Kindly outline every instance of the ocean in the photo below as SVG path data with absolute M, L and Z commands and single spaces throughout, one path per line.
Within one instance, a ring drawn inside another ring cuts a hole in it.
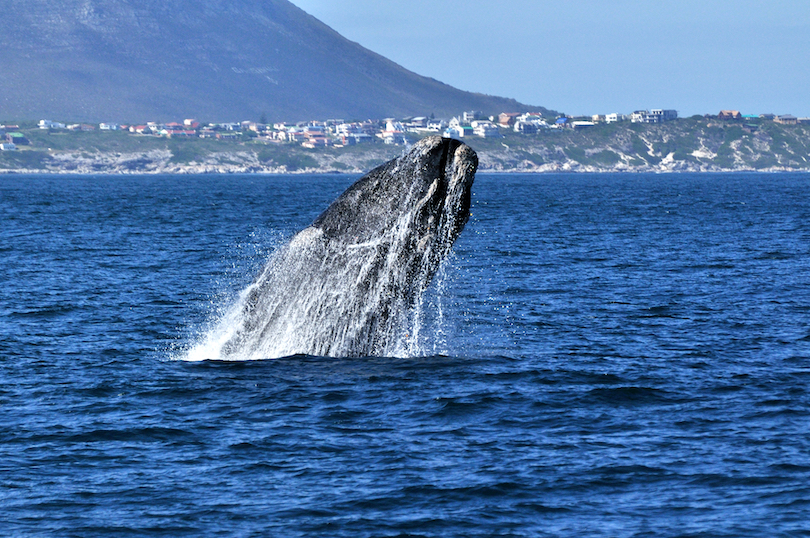
M 473 188 L 472 217 L 429 292 L 420 353 L 405 357 L 333 358 L 303 356 L 238 362 L 188 360 L 188 351 L 255 277 L 273 250 L 315 219 L 356 175 L 0 176 L 0 534 L 10 537 L 273 536 L 296 537 L 810 537 L 810 174 L 622 174 L 478 175 Z

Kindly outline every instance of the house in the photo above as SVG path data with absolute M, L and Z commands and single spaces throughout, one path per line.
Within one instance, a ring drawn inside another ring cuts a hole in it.
M 118 131 L 120 128 L 118 124 L 112 123 L 101 123 L 99 124 L 99 128 L 100 130 L 111 131 Z
M 366 120 L 360 124 L 360 128 L 362 132 L 369 135 L 373 137 L 378 133 L 381 128 L 380 122 L 371 120 Z
M 463 113 L 462 117 L 465 124 L 470 124 L 474 121 L 479 119 L 482 114 L 480 111 L 468 111 Z
M 415 117 L 405 122 L 405 127 L 410 130 L 422 130 L 426 129 L 428 120 L 426 117 Z
M 810 117 L 803 117 L 797 119 L 798 124 L 810 124 Z
M 220 124 L 210 125 L 208 126 L 220 131 L 241 131 L 241 125 L 236 123 L 218 123 Z
M 646 119 L 647 119 L 648 112 L 645 110 L 638 110 L 640 111 L 635 111 L 630 115 L 630 119 L 631 123 L 647 123 Z
M 306 139 L 301 145 L 307 148 L 313 149 L 317 147 L 327 147 L 329 144 L 329 142 L 325 135 L 319 135 L 313 134 L 306 137 Z
M 6 141 L 16 146 L 30 145 L 29 141 L 22 133 L 18 132 L 11 132 L 6 134 Z
M 438 132 L 442 131 L 448 124 L 443 120 L 438 120 L 434 119 L 428 121 L 426 126 L 427 130 L 431 131 Z
M 532 124 L 538 131 L 541 129 L 548 129 L 549 125 L 540 113 L 533 112 L 529 112 L 522 115 L 517 118 L 516 124 L 522 122 Z
M 768 113 L 764 114 L 760 114 L 759 117 L 759 118 L 767 120 L 771 120 L 771 121 L 775 120 L 776 116 L 773 114 Z
M 393 131 L 387 130 L 377 135 L 383 140 L 385 144 L 390 145 L 403 145 L 407 143 L 407 141 L 402 131 Z
M 446 129 L 443 134 L 443 138 L 462 139 L 465 135 L 463 127 L 453 127 L 451 126 Z
M 373 137 L 371 135 L 364 133 L 355 133 L 341 136 L 341 139 L 344 145 L 352 145 L 366 143 L 372 141 Z
M 160 134 L 169 138 L 185 138 L 192 137 L 197 135 L 196 131 L 183 129 L 173 128 L 168 128 L 160 131 Z
M 606 124 L 615 123 L 620 121 L 624 121 L 625 117 L 624 115 L 620 115 L 616 113 L 612 113 L 610 114 L 606 114 L 604 120 Z
M 386 122 L 385 132 L 396 132 L 401 133 L 405 131 L 405 128 L 402 123 L 395 121 L 390 121 L 390 120 Z
M 789 114 L 784 115 L 779 115 L 773 120 L 777 123 L 785 125 L 798 125 L 798 118 Z
M 350 145 L 354 145 L 371 141 L 374 137 L 363 130 L 363 125 L 356 123 L 343 123 L 335 127 L 335 133 L 344 146 Z
M 570 126 L 570 123 L 569 118 L 565 117 L 561 117 L 556 120 L 554 126 L 552 127 L 559 129 L 565 128 Z
M 591 121 L 573 121 L 572 124 L 573 129 L 578 130 L 586 129 L 587 128 L 594 127 L 595 123 Z
M 65 129 L 66 125 L 62 123 L 55 122 L 48 120 L 40 120 L 38 125 L 40 129 L 46 130 L 51 129 Z
M 299 142 L 304 142 L 306 138 L 303 128 L 297 127 L 289 127 L 284 136 L 279 139 L 294 143 Z M 218 136 L 220 139 L 223 135 Z M 236 134 L 233 135 L 235 138 Z
M 336 135 L 341 136 L 348 136 L 354 134 L 358 134 L 362 133 L 360 126 L 354 123 L 343 123 L 335 126 L 335 131 Z
M 667 121 L 671 121 L 678 118 L 678 114 L 676 110 L 670 109 L 652 109 L 650 112 L 651 115 L 659 119 L 656 121 L 659 123 Z
M 0 143 L 0 151 L 16 151 L 17 149 L 16 145 L 13 143 Z
M 653 109 L 649 110 L 641 110 L 633 112 L 630 117 L 632 123 L 660 123 L 677 119 L 678 115 L 676 110 L 668 109 Z
M 302 145 L 309 148 L 324 147 L 330 145 L 325 130 L 322 126 L 316 126 L 307 126 L 304 130 L 304 135 L 305 139 Z
M 518 117 L 522 114 L 518 113 L 501 113 L 498 117 L 498 122 L 501 126 L 506 128 L 513 127 Z
M 718 119 L 726 121 L 735 120 L 742 120 L 742 115 L 739 111 L 735 110 L 721 110 L 718 115 Z
M 513 127 L 514 131 L 521 134 L 535 134 L 538 132 L 538 128 L 536 124 L 532 122 L 516 121 Z
M 376 135 L 377 137 L 382 139 L 387 145 L 403 145 L 407 142 L 404 135 L 405 129 L 402 123 L 392 119 L 388 119 L 384 130 Z
M 499 138 L 502 136 L 497 126 L 489 121 L 473 121 L 471 126 L 473 129 L 473 135 L 484 138 Z

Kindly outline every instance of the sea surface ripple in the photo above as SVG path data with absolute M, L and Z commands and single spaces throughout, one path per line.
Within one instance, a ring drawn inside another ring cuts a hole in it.
M 425 357 L 334 359 L 301 356 L 253 362 L 186 362 L 183 353 L 257 272 L 274 248 L 311 221 L 356 178 L 345 176 L 0 176 L 0 524 L 4 537 L 198 536 L 462 537 L 763 537 L 810 537 L 810 174 L 547 175 L 479 175 L 474 186 L 473 215 L 430 297 L 432 308 Z

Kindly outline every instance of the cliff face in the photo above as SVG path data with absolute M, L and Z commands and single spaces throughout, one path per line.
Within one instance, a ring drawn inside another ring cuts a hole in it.
M 345 38 L 285 0 L 30 0 L 4 3 L 0 23 L 0 120 L 116 121 L 121 122 L 171 121 L 191 117 L 203 117 L 210 121 L 257 121 L 263 113 L 270 120 L 300 121 L 315 118 L 343 117 L 347 119 L 434 114 L 442 116 L 466 109 L 494 112 L 528 108 L 511 100 L 468 93 L 415 74 Z

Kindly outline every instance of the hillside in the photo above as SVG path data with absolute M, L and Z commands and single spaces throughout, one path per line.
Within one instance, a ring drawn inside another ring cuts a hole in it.
M 693 117 L 657 124 L 620 123 L 602 124 L 579 132 L 571 129 L 545 131 L 535 136 L 523 136 L 508 132 L 506 139 L 468 140 L 479 153 L 483 169 L 517 171 L 551 171 L 564 170 L 587 171 L 757 171 L 810 170 L 810 125 L 781 125 L 771 121 L 759 120 L 748 126 L 735 122 L 726 122 L 700 117 Z
M 639 172 L 694 171 L 810 171 L 810 125 L 786 126 L 763 120 L 752 133 L 745 130 L 742 125 L 701 118 L 690 118 L 654 125 L 624 123 L 597 126 L 586 130 L 546 130 L 533 135 L 522 135 L 502 129 L 504 137 L 496 139 L 469 138 L 464 140 L 479 153 L 480 170 L 486 172 L 624 171 Z M 296 143 L 267 143 L 247 134 L 226 140 L 192 138 L 174 139 L 117 132 L 48 132 L 30 124 L 19 129 L 31 142 L 19 151 L 0 152 L 0 172 L 151 173 L 255 172 L 363 172 L 402 153 L 402 146 L 390 146 L 378 141 L 353 146 L 307 149 Z M 419 136 L 409 135 L 412 143 Z
M 4 3 L 0 23 L 0 121 L 32 120 L 145 122 L 204 117 L 210 121 L 257 121 L 263 116 L 270 121 L 302 121 L 314 118 L 358 119 L 423 115 L 446 116 L 459 110 L 480 110 L 488 114 L 508 110 L 544 110 L 506 99 L 465 92 L 414 73 L 350 41 L 285 0 L 28 0 Z

